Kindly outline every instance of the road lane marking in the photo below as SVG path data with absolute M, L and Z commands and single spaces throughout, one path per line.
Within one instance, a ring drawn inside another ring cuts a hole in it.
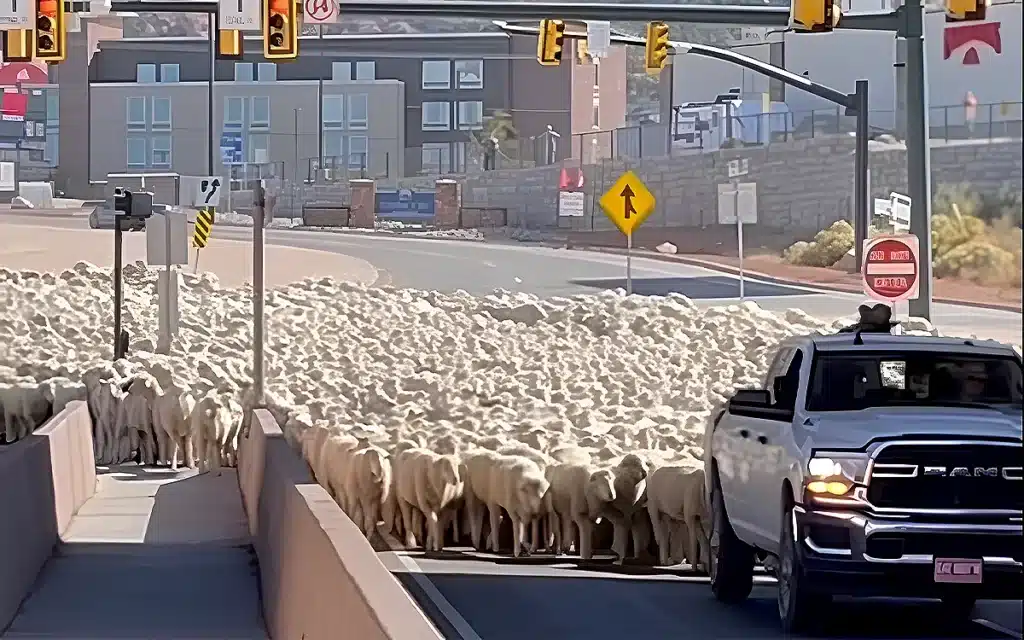
M 1005 634 L 1018 640 L 1022 640 L 1022 633 L 1008 628 L 986 619 L 979 618 L 972 621 L 976 623 L 996 632 Z
M 406 551 L 396 538 L 378 527 L 378 532 L 389 548 L 402 564 L 424 594 L 431 602 L 451 628 L 455 630 L 461 640 L 483 640 L 472 627 L 440 592 L 415 560 L 407 555 Z

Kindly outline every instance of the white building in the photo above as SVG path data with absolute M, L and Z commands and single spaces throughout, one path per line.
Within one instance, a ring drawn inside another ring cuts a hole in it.
M 975 23 L 946 23 L 942 10 L 930 9 L 926 19 L 926 54 L 932 130 L 963 124 L 965 95 L 970 90 L 978 100 L 977 122 L 1021 120 L 1022 93 L 1022 0 L 993 0 L 986 21 Z M 868 79 L 871 126 L 889 129 L 894 126 L 897 97 L 896 39 L 893 33 L 857 31 L 836 31 L 828 34 L 776 33 L 745 29 L 754 41 L 781 42 L 785 68 L 841 91 L 853 93 L 856 80 Z M 741 67 L 693 55 L 676 56 L 673 75 L 673 105 L 714 100 L 716 96 L 738 87 L 744 95 L 768 92 L 769 79 Z M 815 110 L 818 117 L 836 114 L 836 106 L 794 88 L 785 87 L 785 101 L 797 124 Z M 843 0 L 845 13 L 886 10 L 885 0 Z M 737 51 L 768 63 L 771 44 L 737 44 Z

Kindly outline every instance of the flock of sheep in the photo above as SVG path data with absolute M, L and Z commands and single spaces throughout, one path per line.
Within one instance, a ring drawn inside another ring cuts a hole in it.
M 379 525 L 406 543 L 435 550 L 465 542 L 490 550 L 576 552 L 586 557 L 609 544 L 620 559 L 655 550 L 660 562 L 700 562 L 700 538 L 706 525 L 702 467 L 704 427 L 709 416 L 735 388 L 759 384 L 779 341 L 794 334 L 833 330 L 833 325 L 796 310 L 777 315 L 749 303 L 701 309 L 683 296 L 627 297 L 618 292 L 548 299 L 502 290 L 488 296 L 357 286 L 322 277 L 267 291 L 266 374 L 269 406 L 290 441 L 304 456 L 318 480 L 368 535 Z M 139 263 L 125 267 L 125 324 L 132 337 L 128 361 L 110 364 L 111 274 L 81 262 L 61 274 L 0 270 L 0 394 L 8 442 L 23 436 L 74 398 L 87 397 L 94 418 L 97 463 L 196 463 L 203 469 L 233 465 L 250 381 L 251 295 L 247 288 L 221 288 L 213 275 L 186 276 L 179 303 L 179 329 L 171 354 L 156 354 L 156 274 Z

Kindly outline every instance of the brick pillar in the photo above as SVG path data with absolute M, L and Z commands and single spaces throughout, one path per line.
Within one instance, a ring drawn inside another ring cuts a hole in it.
M 435 187 L 434 210 L 434 226 L 441 228 L 459 228 L 459 213 L 458 184 L 455 180 L 443 179 L 436 181 Z
M 375 181 L 367 179 L 354 179 L 349 181 L 350 197 L 350 226 L 354 228 L 366 228 L 371 229 L 375 228 L 376 216 L 375 207 Z

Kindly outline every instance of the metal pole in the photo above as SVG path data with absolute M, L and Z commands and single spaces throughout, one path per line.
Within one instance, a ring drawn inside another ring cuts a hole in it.
M 257 404 L 262 405 L 265 401 L 264 378 L 264 337 L 265 333 L 264 302 L 264 271 L 265 261 L 264 238 L 264 221 L 265 191 L 261 180 L 254 187 L 253 227 L 253 387 Z
M 113 333 L 114 345 L 114 361 L 121 359 L 124 355 L 121 351 L 122 342 L 120 338 L 122 327 L 122 300 L 123 296 L 122 287 L 122 230 L 121 226 L 122 218 L 119 214 L 115 214 L 114 255 L 114 329 Z
M 207 175 L 216 175 L 215 170 L 216 164 L 214 140 L 215 136 L 214 93 L 217 49 L 216 40 L 217 18 L 216 13 L 208 13 L 208 20 L 210 66 L 210 75 L 208 83 L 208 160 L 208 168 Z
M 164 306 L 165 334 L 163 337 L 165 340 L 164 346 L 169 354 L 172 344 L 172 330 L 171 326 L 172 322 L 171 303 L 172 290 L 171 281 L 172 275 L 171 252 L 172 247 L 171 238 L 171 234 L 170 213 L 164 212 L 164 222 L 165 248 L 165 273 L 166 277 Z
M 739 283 L 739 297 L 741 301 L 745 298 L 744 256 L 743 223 L 739 210 L 739 195 L 740 193 L 738 180 L 733 180 L 734 211 L 736 218 L 737 229 L 738 251 Z
M 919 293 L 917 298 L 909 301 L 909 312 L 911 316 L 930 319 L 932 298 L 931 199 L 929 137 L 929 115 L 923 17 L 923 0 L 911 0 L 903 4 L 906 19 L 907 83 L 907 140 L 908 194 L 911 200 L 910 232 L 918 237 L 920 245 Z
M 626 270 L 626 294 L 631 296 L 632 292 L 632 247 L 633 245 L 631 233 L 627 233 Z
M 868 80 L 857 80 L 854 97 L 856 105 L 855 172 L 854 195 L 855 269 L 859 272 L 862 262 L 863 245 L 868 236 L 868 231 L 870 224 L 869 193 L 869 152 L 868 148 L 869 122 Z

